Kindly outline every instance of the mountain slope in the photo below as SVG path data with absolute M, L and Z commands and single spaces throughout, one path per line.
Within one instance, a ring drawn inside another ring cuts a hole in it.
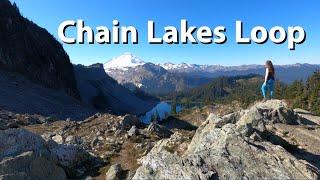
M 151 109 L 156 102 L 152 101 L 143 100 L 137 97 L 136 97 L 134 93 L 118 84 L 115 80 L 108 76 L 105 72 L 102 64 L 96 64 L 87 67 L 80 65 L 76 65 L 74 68 L 77 81 L 78 88 L 80 92 L 81 97 L 85 103 L 98 109 L 103 110 L 108 110 L 112 112 L 117 114 L 132 113 L 138 115 L 143 113 Z
M 0 70 L 5 70 L 19 73 L 25 76 L 29 79 L 50 88 L 58 89 L 62 89 L 73 97 L 79 98 L 79 94 L 76 87 L 76 83 L 73 72 L 73 68 L 68 56 L 59 42 L 50 34 L 44 29 L 38 26 L 24 17 L 22 17 L 18 9 L 15 5 L 11 5 L 10 1 L 6 0 L 1 0 L 0 3 L 0 61 Z
M 83 103 L 76 99 L 70 96 L 62 90 L 57 90 L 45 87 L 39 84 L 33 82 L 21 75 L 20 74 L 3 71 L 0 71 L 0 109 L 11 111 L 15 113 L 32 115 L 35 114 L 50 117 L 54 119 L 59 119 L 63 120 L 69 118 L 72 120 L 82 120 L 96 113 L 98 111 L 89 107 Z

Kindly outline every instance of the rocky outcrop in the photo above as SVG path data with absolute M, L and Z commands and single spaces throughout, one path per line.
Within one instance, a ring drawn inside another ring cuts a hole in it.
M 75 146 L 59 145 L 51 140 L 47 141 L 47 142 L 38 135 L 32 133 L 26 130 L 18 128 L 19 129 L 9 129 L 0 131 L 0 137 L 3 141 L 0 141 L 0 176 L 6 179 L 6 178 L 21 179 L 19 178 L 32 179 L 36 178 L 43 179 L 66 179 L 66 177 L 76 177 L 79 175 L 83 175 L 84 172 L 79 172 L 83 170 L 85 165 L 90 165 L 90 162 L 93 158 L 85 151 Z
M 179 133 L 175 133 L 168 139 L 164 139 L 157 142 L 157 143 L 147 155 L 140 159 L 142 166 L 138 168 L 133 179 L 137 180 L 146 179 L 209 179 L 216 176 L 216 172 L 212 169 L 203 163 L 202 159 L 196 156 L 182 157 L 177 154 L 175 150 L 179 148 L 185 141 L 184 137 Z
M 66 179 L 66 175 L 62 168 L 58 166 L 57 160 L 53 154 L 52 155 L 46 145 L 45 141 L 41 137 L 22 129 L 10 129 L 6 130 L 0 131 L 0 137 L 3 141 L 0 142 L 1 151 L 0 152 L 0 176 L 5 179 L 30 179 L 34 178 L 45 179 L 54 179 L 55 177 L 59 177 L 62 179 Z
M 57 89 L 63 89 L 70 95 L 79 99 L 79 94 L 76 85 L 72 64 L 71 64 L 68 56 L 59 42 L 48 32 L 22 16 L 19 11 L 16 5 L 12 5 L 9 0 L 2 0 L 0 3 L 0 51 L 0 70 L 4 70 L 19 73 L 27 77 L 31 80 L 46 86 L 47 87 Z
M 303 119 L 303 118 L 297 115 L 293 110 L 289 108 L 285 102 L 278 100 L 269 101 L 262 103 L 258 103 L 246 110 L 243 110 L 228 114 L 220 118 L 213 114 L 209 114 L 208 120 L 214 121 L 216 127 L 221 127 L 229 123 L 235 124 L 237 125 L 237 129 L 242 135 L 247 136 L 251 135 L 254 131 L 260 133 L 262 133 L 266 131 L 265 124 L 281 123 L 293 125 L 299 124 Z
M 21 114 L 16 114 L 12 112 L 4 110 L 0 108 L 0 130 L 4 130 L 10 128 L 17 128 L 17 127 L 29 125 L 34 124 L 39 124 L 47 122 L 50 122 L 50 118 L 46 118 L 42 116 L 37 115 Z
M 160 125 L 155 122 L 151 122 L 148 127 L 147 130 L 147 132 L 151 134 L 153 133 L 157 135 L 158 137 L 163 138 L 167 138 L 171 136 L 172 134 L 172 132 L 164 126 Z
M 170 140 L 160 140 L 147 155 L 140 159 L 141 166 L 137 170 L 133 179 L 211 179 L 215 178 L 230 179 L 254 179 L 258 178 L 275 179 L 317 179 L 319 176 L 319 170 L 311 164 L 304 160 L 300 159 L 289 153 L 286 149 L 279 145 L 275 145 L 263 136 L 266 132 L 265 124 L 282 122 L 283 123 L 298 123 L 297 118 L 298 116 L 281 101 L 274 100 L 263 103 L 258 103 L 247 110 L 238 112 L 234 114 L 221 117 L 210 115 L 206 121 L 198 128 L 187 150 L 181 156 L 165 148 Z

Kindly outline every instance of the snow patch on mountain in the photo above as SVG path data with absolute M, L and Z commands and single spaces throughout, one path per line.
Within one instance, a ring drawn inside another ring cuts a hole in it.
M 211 65 L 203 65 L 195 64 L 183 63 L 185 62 L 177 64 L 176 64 L 168 62 L 163 64 L 158 64 L 161 66 L 165 69 L 169 71 L 176 71 L 193 70 L 204 70 L 210 67 L 219 67 L 221 66 Z
M 109 73 L 115 70 L 127 71 L 129 67 L 130 68 L 133 68 L 138 66 L 147 64 L 148 62 L 145 61 L 138 57 L 131 54 L 131 53 L 128 52 L 118 57 L 113 58 L 109 61 L 104 64 L 104 68 L 107 73 Z M 157 64 L 151 63 L 153 64 L 162 67 L 167 70 L 169 71 L 190 70 L 202 70 L 210 66 L 208 65 L 202 65 L 192 64 L 181 62 L 183 63 L 176 64 L 169 62 L 161 64 Z
M 125 54 L 118 56 L 120 57 L 112 58 L 111 60 L 104 64 L 104 68 L 106 72 L 109 72 L 113 70 L 128 70 L 128 68 L 135 67 L 141 65 L 143 65 L 147 62 L 145 62 L 141 59 L 140 58 L 135 56 L 130 53 L 123 53 Z
M 159 65 L 163 67 L 163 68 L 167 70 L 180 69 L 184 69 L 191 68 L 195 66 L 194 64 L 190 64 L 186 63 L 176 64 L 168 62 L 169 63 L 159 64 Z

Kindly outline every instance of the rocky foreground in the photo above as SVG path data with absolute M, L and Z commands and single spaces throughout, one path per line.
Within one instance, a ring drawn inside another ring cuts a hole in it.
M 241 110 L 225 115 L 210 114 L 206 120 L 195 130 L 189 129 L 185 130 L 161 125 L 153 123 L 147 126 L 143 124 L 133 115 L 117 116 L 106 114 L 97 114 L 83 121 L 76 122 L 68 120 L 58 121 L 46 117 L 15 114 L 11 112 L 0 110 L 1 125 L 0 138 L 0 179 L 83 179 L 87 178 L 100 179 L 213 179 L 217 178 L 226 179 L 253 179 L 257 178 L 278 179 L 319 179 L 320 157 L 320 118 L 301 110 L 293 111 L 284 102 L 277 100 L 272 100 L 264 103 L 258 103 L 246 110 Z
M 83 121 L 77 121 L 66 120 L 60 121 L 40 116 L 21 114 L 16 114 L 4 110 L 0 110 L 0 125 L 1 129 L 0 134 L 0 179 L 83 179 L 89 177 L 94 177 L 99 179 L 107 177 L 106 172 L 114 167 L 118 167 L 121 179 L 126 178 L 131 179 L 134 174 L 134 171 L 138 168 L 137 159 L 147 154 L 152 148 L 157 140 L 164 138 L 169 138 L 173 132 L 163 126 L 153 123 L 147 126 L 143 124 L 134 116 L 130 115 L 122 116 L 118 116 L 107 114 L 97 114 Z
M 171 142 L 177 142 L 176 136 L 172 134 L 171 138 L 159 141 L 151 151 L 144 157 L 140 159 L 141 166 L 137 170 L 133 179 L 213 179 L 217 178 L 228 179 L 254 179 L 258 178 L 275 179 L 319 179 L 319 171 L 320 153 L 319 149 L 314 152 L 308 152 L 308 150 L 300 149 L 295 145 L 291 144 L 280 136 L 267 129 L 266 125 L 281 124 L 295 126 L 300 129 L 308 120 L 303 118 L 287 107 L 285 103 L 277 100 L 273 100 L 265 103 L 259 103 L 247 110 L 240 111 L 221 117 L 211 114 L 207 119 L 197 130 L 193 138 L 186 151 L 181 154 L 176 151 Z M 313 138 L 318 140 L 311 146 L 319 146 L 319 124 L 313 124 L 310 128 L 318 134 Z

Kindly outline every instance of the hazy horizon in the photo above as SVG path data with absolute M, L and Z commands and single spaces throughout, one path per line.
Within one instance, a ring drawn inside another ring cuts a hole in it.
M 100 61 L 94 62 L 90 64 L 84 64 L 71 62 L 76 65 L 78 65 L 79 64 L 87 66 L 97 64 L 102 64 L 106 63 L 110 61 L 114 58 L 121 56 L 121 55 L 129 53 L 139 58 L 145 62 L 150 62 L 156 64 L 160 64 L 169 63 L 178 64 L 187 63 L 183 61 L 177 61 L 174 63 L 173 61 L 167 60 L 169 61 L 164 61 L 160 62 L 156 61 L 153 59 L 145 59 L 138 55 L 130 52 L 123 52 L 123 53 L 116 56 L 110 59 L 104 61 Z M 256 63 L 250 64 L 235 64 L 231 65 L 217 64 L 210 64 L 192 63 L 188 63 L 186 64 L 204 65 L 213 65 L 229 67 L 234 66 L 238 66 L 255 65 L 264 65 L 265 61 L 261 61 L 261 63 L 260 64 Z M 294 62 L 296 63 L 291 63 L 277 64 L 274 65 L 289 65 L 302 64 L 319 65 L 320 65 L 320 63 L 316 63 L 300 62 Z

